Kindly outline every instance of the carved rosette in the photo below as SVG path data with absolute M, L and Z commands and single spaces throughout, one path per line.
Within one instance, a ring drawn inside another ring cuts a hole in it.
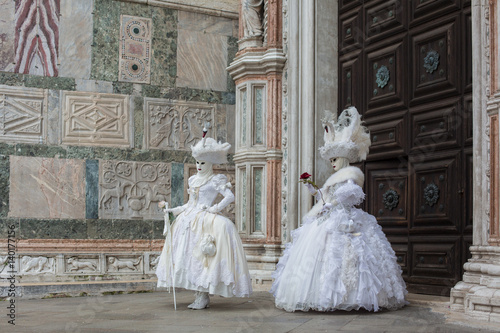
M 382 65 L 378 70 L 376 74 L 376 82 L 378 87 L 380 88 L 384 88 L 387 84 L 390 79 L 390 72 L 388 68 L 386 66 Z
M 160 99 L 147 98 L 145 101 L 145 113 L 146 117 L 145 132 L 145 149 L 166 149 L 189 150 L 191 145 L 195 145 L 199 141 L 202 136 L 202 131 L 205 123 L 209 122 L 213 124 L 215 117 L 215 106 L 207 103 L 175 101 Z M 218 138 L 215 131 L 216 126 L 212 126 L 209 135 L 214 138 Z
M 427 73 L 433 73 L 437 68 L 439 64 L 439 57 L 440 57 L 439 53 L 433 50 L 430 50 L 424 59 L 424 69 L 425 67 Z
M 431 207 L 435 205 L 439 199 L 440 195 L 440 191 L 437 185 L 433 183 L 430 183 L 425 187 L 423 195 L 424 195 L 424 199 L 427 205 Z
M 163 201 L 170 201 L 171 185 L 171 165 L 166 163 L 153 163 L 118 161 L 101 161 L 99 166 L 100 170 L 99 197 L 99 214 L 100 218 L 120 218 L 124 219 L 135 218 L 144 218 L 161 219 L 162 215 L 157 206 L 158 202 Z
M 391 211 L 398 206 L 399 202 L 399 195 L 395 190 L 391 189 L 388 189 L 383 195 L 383 201 L 385 208 Z

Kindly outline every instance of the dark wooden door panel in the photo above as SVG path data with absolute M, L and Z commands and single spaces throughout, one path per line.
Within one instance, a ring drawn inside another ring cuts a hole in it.
M 462 249 L 462 241 L 460 237 L 448 237 L 438 236 L 434 237 L 424 236 L 410 238 L 410 247 L 411 259 L 409 276 L 407 280 L 409 284 L 425 285 L 438 294 L 449 295 L 449 289 L 455 285 L 461 278 L 460 260 Z
M 366 192 L 371 200 L 367 202 L 367 211 L 376 217 L 379 223 L 387 234 L 398 233 L 406 233 L 408 228 L 409 214 L 409 205 L 407 192 L 408 186 L 408 172 L 406 166 L 395 159 L 395 162 L 371 163 L 367 163 L 365 167 L 367 178 Z
M 404 54 L 407 47 L 407 39 L 406 34 L 401 34 L 385 41 L 384 44 L 376 44 L 377 48 L 367 48 L 366 53 L 366 78 L 365 80 L 366 116 L 403 107 L 407 104 L 406 95 L 407 97 L 406 89 L 407 67 Z
M 410 39 L 410 46 L 412 73 L 412 83 L 411 104 L 429 102 L 449 96 L 456 95 L 460 92 L 458 85 L 460 62 L 460 51 L 457 42 L 460 30 L 460 16 L 454 15 L 449 17 L 438 19 L 431 24 L 420 27 L 411 32 Z
M 340 25 L 339 30 L 339 54 L 344 54 L 353 50 L 362 48 L 365 37 L 362 27 L 363 21 L 363 16 L 361 11 L 356 9 L 342 14 L 339 18 Z
M 412 0 L 414 1 L 409 1 L 410 5 L 410 13 L 411 25 L 416 25 L 451 12 L 456 11 L 460 9 L 460 0 Z
M 361 5 L 363 2 L 363 0 L 339 0 L 339 11 L 344 11 L 349 9 L 355 6 Z
M 455 149 L 461 147 L 462 123 L 461 108 L 461 99 L 457 97 L 451 99 L 443 100 L 410 108 L 410 125 L 411 123 L 410 153 L 413 154 L 421 152 L 425 153 L 446 149 Z
M 460 185 L 460 171 L 462 168 L 460 151 L 434 153 L 425 155 L 410 156 L 409 170 L 410 174 L 410 186 L 411 190 L 410 195 L 414 204 L 412 216 L 413 218 L 410 224 L 410 232 L 443 233 L 455 233 L 461 231 L 461 214 L 456 212 L 458 207 L 463 207 L 464 202 L 459 195 Z
M 339 94 L 340 98 L 340 106 L 344 109 L 350 106 L 356 105 L 360 113 L 363 114 L 363 106 L 358 104 L 359 103 L 354 104 L 354 101 L 358 101 L 362 99 L 362 88 L 363 78 L 361 74 L 362 73 L 361 52 L 357 51 L 348 54 L 339 59 L 340 67 L 340 78 L 341 82 Z
M 383 1 L 379 3 L 372 3 L 365 8 L 366 32 L 366 43 L 372 43 L 376 41 L 407 30 L 407 10 L 402 4 L 400 0 L 390 0 L 388 1 Z
M 406 110 L 393 112 L 378 116 L 367 117 L 365 123 L 370 131 L 372 144 L 370 148 L 369 160 L 375 160 L 395 158 L 399 156 L 407 154 L 407 137 L 408 119 Z

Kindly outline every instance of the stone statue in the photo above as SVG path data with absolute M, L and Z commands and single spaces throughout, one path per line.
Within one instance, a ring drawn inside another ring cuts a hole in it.
M 241 17 L 244 31 L 243 38 L 251 37 L 262 36 L 263 32 L 262 13 L 264 0 L 241 0 L 242 9 L 241 13 Z

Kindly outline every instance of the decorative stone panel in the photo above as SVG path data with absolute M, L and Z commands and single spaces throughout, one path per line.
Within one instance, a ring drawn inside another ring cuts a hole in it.
M 235 192 L 236 181 L 235 172 L 235 168 L 231 166 L 219 166 L 215 165 L 213 168 L 214 174 L 223 174 L 227 176 L 229 182 L 231 183 L 232 187 L 231 189 L 234 194 Z M 187 202 L 189 198 L 187 191 L 188 187 L 188 182 L 189 178 L 197 173 L 196 166 L 192 164 L 185 164 L 184 189 L 184 202 Z M 235 222 L 235 201 L 226 207 L 221 213 L 224 216 Z M 219 194 L 215 199 L 214 203 L 218 203 L 224 198 Z
M 129 99 L 126 95 L 63 91 L 62 104 L 63 115 L 62 124 L 62 143 L 70 145 L 110 146 L 119 147 L 131 147 L 130 130 Z
M 152 19 L 125 15 L 124 15 L 121 15 L 120 46 L 119 80 L 127 82 L 150 83 L 151 44 L 152 26 Z
M 145 263 L 145 273 L 148 274 L 155 274 L 157 266 L 158 266 L 160 255 L 160 253 L 146 253 L 144 257 Z
M 196 144 L 202 136 L 202 132 L 205 122 L 209 122 L 213 125 L 209 132 L 210 137 L 217 138 L 216 127 L 213 123 L 215 119 L 215 106 L 207 103 L 199 102 L 175 101 L 163 99 L 145 98 L 144 108 L 145 118 L 144 139 L 145 137 L 145 149 L 165 149 L 190 150 L 190 146 Z
M 50 218 L 55 219 L 59 218 L 80 219 L 85 218 L 85 160 L 76 160 L 15 156 L 10 156 L 9 217 Z
M 39 256 L 33 256 L 25 255 L 20 257 L 20 274 L 26 275 L 49 274 L 55 274 L 55 257 Z
M 47 100 L 43 90 L 41 89 L 30 89 L 4 86 L 0 86 L 0 141 L 9 142 L 16 142 L 39 143 L 43 142 L 46 132 L 46 121 L 45 112 Z
M 158 206 L 158 202 L 162 201 L 166 201 L 170 202 L 171 188 L 171 164 L 166 163 L 133 162 L 123 161 L 100 161 L 99 166 L 99 218 L 126 219 L 134 218 L 139 219 L 162 219 L 163 215 Z
M 143 257 L 140 255 L 116 255 L 112 254 L 106 256 L 106 273 L 126 273 L 124 274 L 136 273 L 143 274 Z
M 97 273 L 101 272 L 100 268 L 99 255 L 70 255 L 65 257 L 64 264 L 64 273 L 73 274 L 88 274 Z

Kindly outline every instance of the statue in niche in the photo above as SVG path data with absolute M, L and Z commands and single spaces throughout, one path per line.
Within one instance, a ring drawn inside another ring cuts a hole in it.
M 252 37 L 262 36 L 263 32 L 263 25 L 262 21 L 263 13 L 263 8 L 264 0 L 241 0 L 241 7 L 242 5 L 241 16 L 244 31 L 243 38 Z

